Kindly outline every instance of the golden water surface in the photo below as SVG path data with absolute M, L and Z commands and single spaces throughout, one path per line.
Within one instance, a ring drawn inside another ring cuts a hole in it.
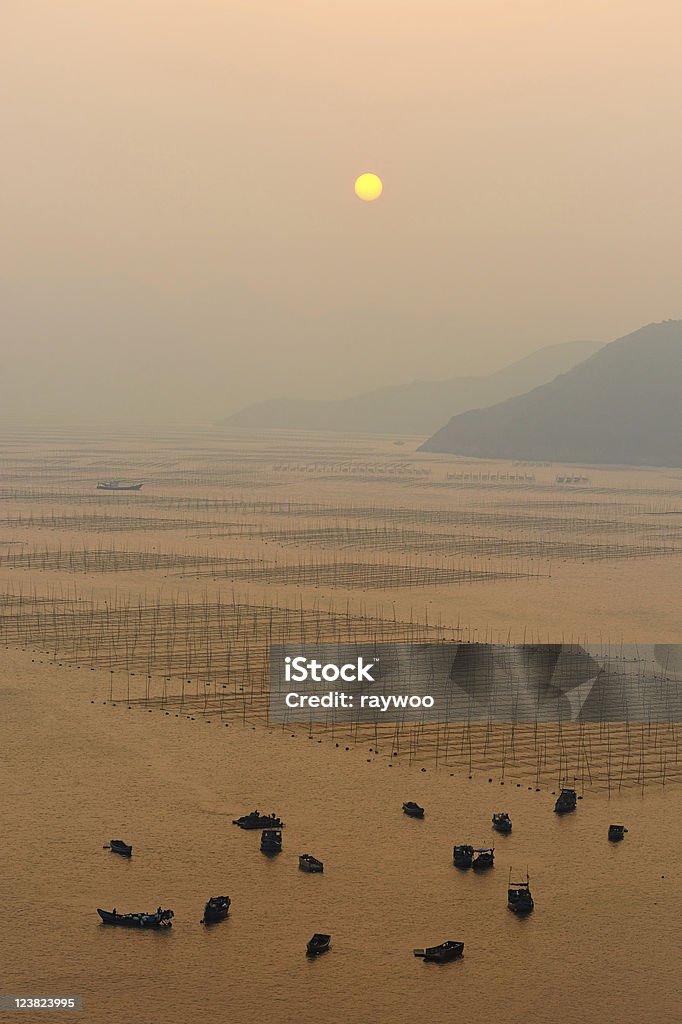
M 218 599 L 260 606 L 334 610 L 335 615 L 369 615 L 400 632 L 400 622 L 465 638 L 679 642 L 682 472 L 591 469 L 577 490 L 555 483 L 560 467 L 472 466 L 396 448 L 390 439 L 221 440 L 201 438 L 6 438 L 0 484 L 0 820 L 2 824 L 0 994 L 83 996 L 86 1022 L 184 1022 L 402 1024 L 457 1022 L 679 1024 L 680 804 L 676 731 L 666 737 L 665 770 L 640 787 L 635 763 L 622 789 L 616 755 L 613 787 L 582 785 L 577 813 L 560 818 L 553 813 L 552 750 L 542 778 L 534 779 L 534 747 L 527 776 L 462 758 L 437 766 L 423 745 L 416 763 L 377 754 L 369 735 L 347 743 L 301 729 L 274 729 L 250 715 L 201 713 L 200 687 L 238 699 L 248 688 L 248 635 L 226 653 L 209 614 L 160 637 L 133 625 L 140 602 L 174 620 L 186 601 L 213 609 Z M 280 814 L 285 821 L 283 853 L 269 860 L 258 850 L 258 833 L 241 832 L 230 821 L 256 807 Z M 159 905 L 175 910 L 173 927 L 162 934 L 104 927 L 95 910 L 152 911 Z M 458 842 L 495 846 L 495 868 L 481 877 L 452 867 L 452 846 Z M 537 909 L 527 920 L 518 919 L 505 907 L 509 868 L 518 879 L 529 872 Z M 447 939 L 465 941 L 463 961 L 437 967 L 413 958 L 412 949 Z M 146 480 L 140 495 L 97 495 L 96 479 L 133 474 Z M 158 699 L 168 672 L 173 694 L 190 678 L 194 704 L 144 703 L 146 679 Z M 209 929 L 199 924 L 206 899 L 221 893 L 233 899 L 229 919 Z M 332 950 L 311 963 L 305 944 L 315 931 L 332 933 Z M 493 836 L 492 812 L 509 811 L 515 825 L 511 837 Z M 325 861 L 323 876 L 300 873 L 297 855 L 307 852 Z M 134 845 L 130 862 L 102 848 L 113 837 Z M 623 822 L 630 831 L 620 845 L 606 841 L 610 822 Z M 426 806 L 423 822 L 401 814 L 406 799 Z M 652 772 L 664 756 L 650 748 Z

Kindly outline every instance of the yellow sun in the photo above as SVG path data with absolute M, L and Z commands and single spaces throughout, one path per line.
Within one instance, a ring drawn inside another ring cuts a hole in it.
M 363 201 L 372 201 L 378 199 L 383 190 L 383 185 L 381 180 L 375 173 L 362 173 L 356 180 L 354 186 L 356 196 Z

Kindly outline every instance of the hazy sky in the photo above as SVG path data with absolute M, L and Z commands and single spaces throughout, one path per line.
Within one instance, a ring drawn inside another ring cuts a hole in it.
M 682 83 L 681 0 L 187 0 L 4 0 L 0 14 L 3 250 L 0 278 L 4 326 L 0 343 L 0 415 L 53 409 L 108 410 L 114 394 L 124 411 L 212 417 L 260 397 L 307 392 L 331 398 L 386 383 L 487 371 L 545 344 L 574 339 L 610 340 L 649 321 L 682 316 Z M 369 205 L 354 198 L 353 179 L 371 169 L 384 179 L 383 198 Z

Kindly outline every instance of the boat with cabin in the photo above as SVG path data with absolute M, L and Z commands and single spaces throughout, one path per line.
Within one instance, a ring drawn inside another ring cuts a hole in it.
M 529 885 L 529 877 L 527 873 L 526 882 L 520 882 L 516 883 L 511 881 L 511 869 L 508 885 L 508 908 L 517 914 L 526 914 L 531 912 L 534 908 L 534 902 Z
M 424 808 L 415 802 L 409 801 L 402 804 L 402 808 L 404 813 L 409 816 L 415 818 L 424 818 Z
M 281 852 L 282 848 L 282 835 L 280 829 L 266 829 L 262 831 L 260 846 L 261 851 L 265 853 L 269 853 L 273 854 Z
M 306 853 L 299 856 L 299 869 L 309 873 L 322 873 L 324 869 L 324 863 L 311 855 Z
M 143 486 L 143 482 L 125 483 L 119 480 L 110 480 L 108 481 L 101 481 L 97 483 L 96 489 L 107 491 L 140 491 Z
M 499 812 L 492 815 L 492 826 L 494 830 L 502 834 L 510 834 L 512 831 L 512 822 L 509 816 L 506 812 Z
M 206 903 L 204 909 L 204 915 L 201 923 L 206 924 L 215 923 L 226 918 L 229 912 L 231 901 L 230 896 L 220 896 L 216 897 L 210 897 Z
M 413 949 L 414 957 L 422 958 L 425 962 L 444 963 L 463 957 L 464 943 L 459 941 L 448 940 L 438 945 L 421 949 Z
M 494 848 L 479 848 L 474 850 L 475 856 L 473 860 L 472 867 L 474 871 L 486 870 L 493 867 L 494 863 Z
M 608 830 L 608 837 L 609 841 L 614 842 L 622 841 L 628 830 L 624 825 L 614 824 L 610 824 Z
M 563 788 L 555 803 L 554 811 L 559 814 L 563 814 L 571 812 L 575 810 L 577 805 L 577 795 L 575 790 L 570 788 Z
M 474 850 L 473 846 L 469 844 L 460 844 L 453 847 L 453 861 L 456 867 L 463 869 L 467 869 L 471 867 L 473 862 Z

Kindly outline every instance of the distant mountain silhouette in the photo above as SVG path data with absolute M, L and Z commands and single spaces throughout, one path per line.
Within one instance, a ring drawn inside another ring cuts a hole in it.
M 620 464 L 682 467 L 682 321 L 667 321 L 646 326 L 605 346 L 580 365 L 521 396 L 514 397 L 486 409 L 471 410 L 455 416 L 423 445 L 421 450 L 487 458 L 513 458 L 589 464 Z
M 456 412 L 487 406 L 521 393 L 547 381 L 592 355 L 600 346 L 595 342 L 575 341 L 546 347 L 489 375 L 474 377 L 458 377 L 435 381 L 416 381 L 408 384 L 378 389 L 345 399 L 331 401 L 289 398 L 269 400 L 251 405 L 221 421 L 226 425 L 262 429 L 288 429 L 380 433 L 429 434 Z

